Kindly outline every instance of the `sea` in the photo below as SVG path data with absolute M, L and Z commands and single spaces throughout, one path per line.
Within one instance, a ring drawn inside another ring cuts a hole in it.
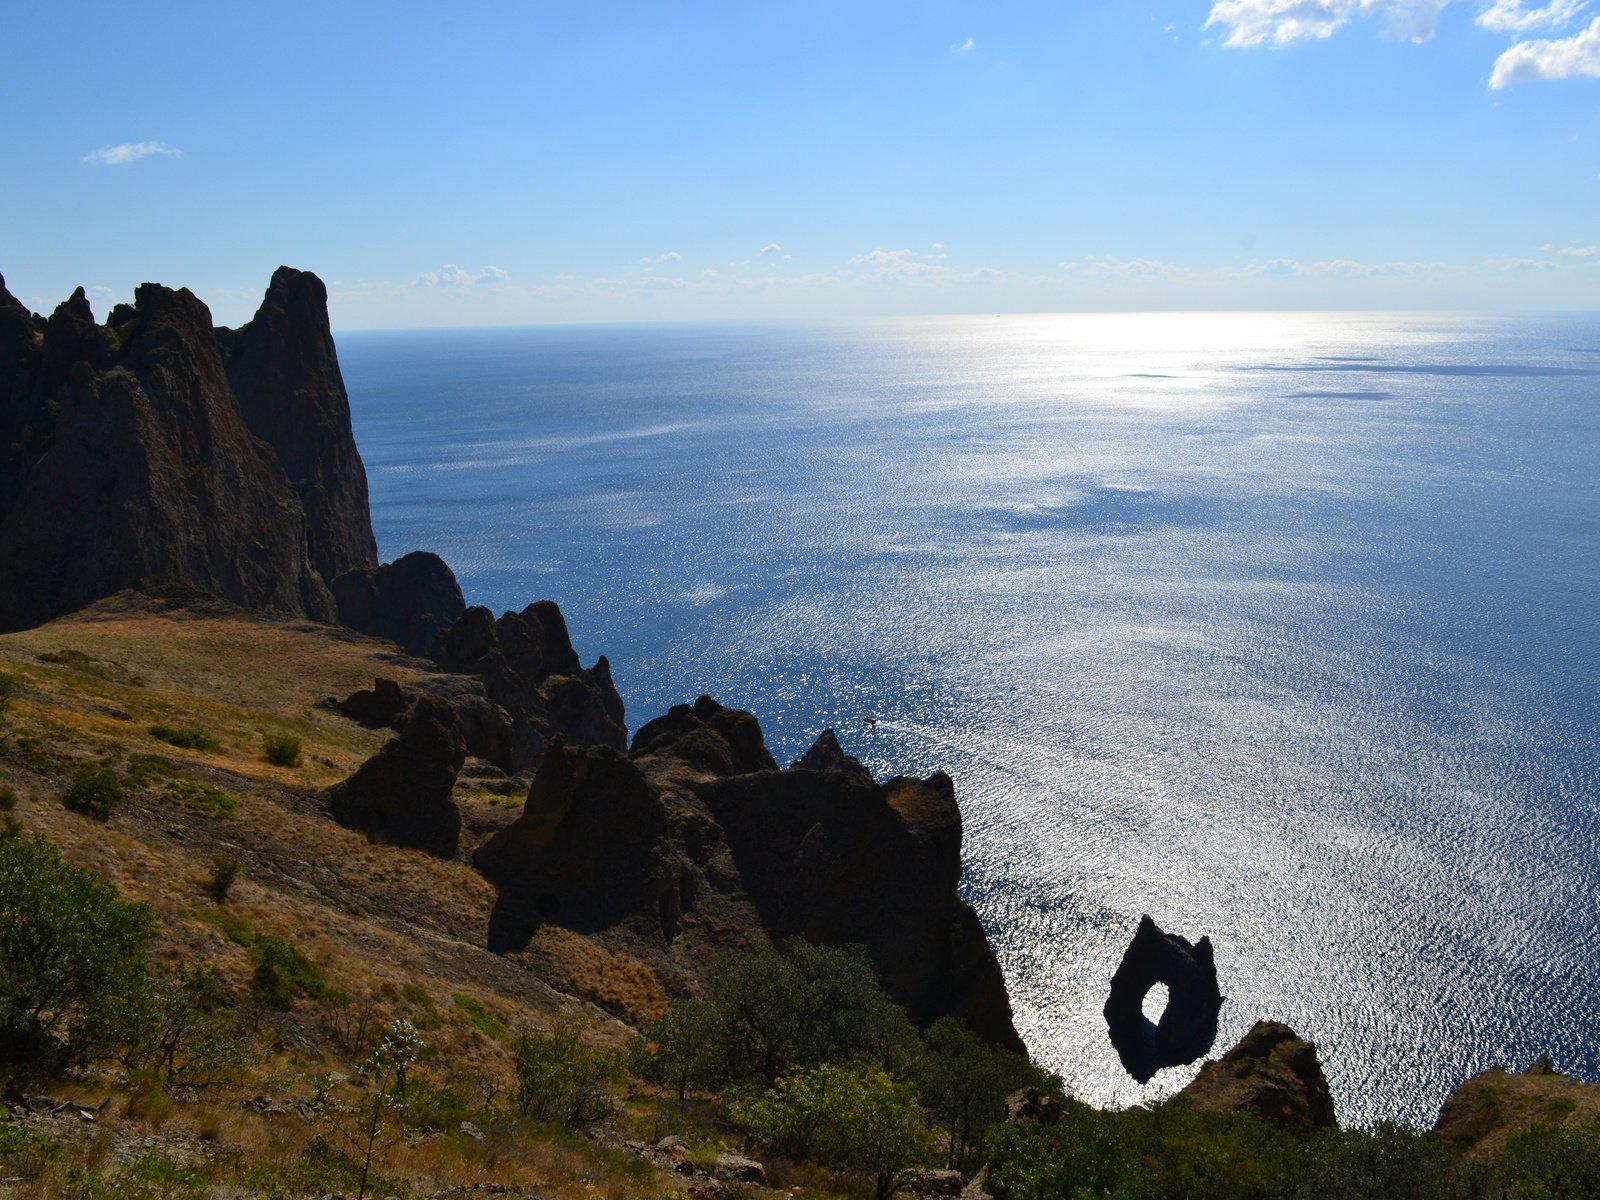
M 965 816 L 963 891 L 980 913 L 1007 977 L 1019 1030 L 1035 1055 L 1084 1100 L 1117 1107 L 1162 1099 L 1193 1078 L 1194 1065 L 1137 1085 L 1120 1067 L 1101 1014 L 1111 976 L 1143 913 L 1185 938 L 1211 938 L 1224 994 L 1217 1055 L 1263 1018 L 1283 1020 L 1316 1043 L 1343 1123 L 1432 1123 L 1447 1092 L 1470 1073 L 1550 1055 L 1559 1070 L 1600 1079 L 1600 317 L 1313 313 L 946 316 L 830 325 L 662 324 L 340 334 L 338 341 L 383 558 L 431 548 L 454 566 L 469 603 L 516 610 L 541 597 L 559 601 L 584 661 L 608 655 L 633 727 L 702 693 L 755 713 L 780 764 L 794 759 L 827 727 L 879 777 L 948 771 Z

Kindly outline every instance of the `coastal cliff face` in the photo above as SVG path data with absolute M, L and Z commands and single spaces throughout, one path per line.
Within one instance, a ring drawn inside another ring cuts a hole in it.
M 9 568 L 0 583 L 0 629 L 23 629 L 127 588 L 191 587 L 254 608 L 332 619 L 335 612 L 327 575 L 375 562 L 365 484 L 327 323 L 324 291 L 313 275 L 280 269 L 256 320 L 239 332 L 213 329 L 209 310 L 191 292 L 146 284 L 99 325 L 81 288 L 45 321 L 30 314 L 0 285 L 0 558 Z

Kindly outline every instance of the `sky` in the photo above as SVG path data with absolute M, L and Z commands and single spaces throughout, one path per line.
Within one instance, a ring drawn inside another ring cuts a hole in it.
M 226 325 L 247 320 L 279 263 L 316 271 L 328 284 L 335 329 L 967 312 L 1369 308 L 1491 310 L 1600 309 L 1600 0 L 1049 0 L 797 0 L 547 3 L 94 3 L 7 5 L 0 89 L 0 269 L 14 295 L 45 313 L 81 283 L 100 314 L 145 279 L 192 288 Z

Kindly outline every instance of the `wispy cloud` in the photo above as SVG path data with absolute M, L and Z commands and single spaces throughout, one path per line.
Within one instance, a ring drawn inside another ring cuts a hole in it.
M 766 244 L 762 247 L 759 253 L 765 257 L 773 257 L 782 255 L 783 247 L 779 244 L 774 242 Z
M 952 47 L 957 53 L 964 54 L 973 50 L 976 44 L 974 37 L 968 36 L 961 42 Z
M 1554 0 L 1550 3 L 1529 8 L 1523 0 L 1494 0 L 1493 4 L 1476 18 L 1476 23 L 1481 27 L 1499 32 L 1520 34 L 1539 29 L 1561 29 L 1570 25 L 1587 6 L 1587 0 Z
M 1434 36 L 1440 12 L 1456 0 L 1215 0 L 1205 27 L 1220 26 L 1227 30 L 1226 45 L 1238 47 L 1256 46 L 1268 40 L 1280 46 L 1306 38 L 1325 39 L 1354 18 L 1371 16 L 1380 20 L 1388 34 L 1422 42 Z
M 639 259 L 640 264 L 646 267 L 650 267 L 672 263 L 679 263 L 683 261 L 683 257 L 679 252 L 669 251 L 653 258 L 646 256 Z
M 1586 246 L 1570 246 L 1562 249 L 1560 253 L 1565 256 L 1583 259 L 1600 256 L 1600 245 L 1590 245 Z
M 455 264 L 446 264 L 436 271 L 424 272 L 416 278 L 417 285 L 432 288 L 468 287 L 476 285 L 490 285 L 506 281 L 510 277 L 508 271 L 496 266 L 488 265 L 476 271 L 468 271 Z
M 143 141 L 103 147 L 82 156 L 81 161 L 86 164 L 108 166 L 127 165 L 145 158 L 154 156 L 178 158 L 182 156 L 182 151 L 160 142 Z
M 1587 28 L 1567 38 L 1533 40 L 1517 43 L 1501 54 L 1495 62 L 1489 86 L 1497 90 L 1518 83 L 1536 80 L 1557 80 L 1579 76 L 1600 77 L 1600 17 L 1596 17 Z
M 1359 279 L 1430 274 L 1450 270 L 1446 264 L 1435 262 L 1390 261 L 1371 263 L 1342 259 L 1307 262 L 1283 258 L 1247 264 L 1234 269 L 1238 274 L 1259 277 L 1283 276 L 1288 277 L 1326 277 Z

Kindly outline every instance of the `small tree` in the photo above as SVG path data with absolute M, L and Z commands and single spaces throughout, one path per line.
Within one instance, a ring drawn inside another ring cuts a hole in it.
M 293 768 L 300 766 L 302 751 L 302 743 L 300 739 L 292 735 L 281 733 L 263 733 L 263 747 L 265 755 L 269 761 L 276 765 Z
M 85 766 L 78 769 L 62 797 L 64 806 L 104 821 L 123 799 L 121 782 L 115 770 L 108 767 Z
M 519 1036 L 514 1046 L 518 1113 L 536 1120 L 574 1125 L 601 1119 L 611 1108 L 606 1088 L 620 1084 L 625 1074 L 620 1056 L 584 1044 L 575 1024 L 559 1019 L 548 1034 L 528 1033 Z
M 642 1035 L 633 1039 L 629 1047 L 629 1069 L 641 1079 L 673 1088 L 681 1101 L 691 1085 L 710 1085 L 719 1078 L 718 1064 L 721 1024 L 715 1007 L 703 1001 L 689 1000 L 674 1004 L 665 1015 L 647 1027 Z
M 354 1124 L 339 1131 L 360 1158 L 360 1165 L 357 1200 L 365 1200 L 372 1165 L 387 1130 L 392 1127 L 393 1138 L 400 1136 L 399 1117 L 407 1103 L 408 1072 L 426 1046 L 413 1025 L 402 1018 L 393 1022 L 372 1054 L 357 1064 L 357 1077 L 364 1090 L 362 1098 L 354 1113 Z
M 53 845 L 40 836 L 30 841 L 14 835 L 0 835 L 0 1059 L 23 1069 L 71 1065 L 137 1039 L 148 1016 L 151 985 L 146 946 L 154 927 L 149 907 L 121 900 L 114 889 L 96 874 L 65 863 Z
M 924 1048 L 910 1064 L 909 1075 L 931 1112 L 947 1131 L 946 1167 L 964 1170 L 970 1157 L 979 1150 L 984 1130 L 1006 1117 L 1005 1098 L 1018 1089 L 1030 1085 L 1060 1097 L 1060 1081 L 1034 1065 L 1023 1055 L 987 1043 L 957 1019 L 945 1016 L 927 1031 Z

